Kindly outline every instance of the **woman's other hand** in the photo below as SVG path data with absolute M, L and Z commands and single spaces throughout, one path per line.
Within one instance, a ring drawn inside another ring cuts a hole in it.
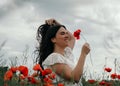
M 46 20 L 45 19 L 45 23 L 49 25 L 60 25 L 60 23 L 53 18 L 50 19 Z
M 82 48 L 82 53 L 83 55 L 87 55 L 90 51 L 90 47 L 88 43 L 85 43 Z

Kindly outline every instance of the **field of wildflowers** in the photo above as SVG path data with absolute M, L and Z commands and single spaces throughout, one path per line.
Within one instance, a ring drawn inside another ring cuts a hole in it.
M 28 71 L 29 73 L 29 71 L 27 67 L 22 65 L 17 67 L 12 67 L 5 72 L 4 77 L 4 86 L 64 86 L 64 84 L 59 82 L 54 83 L 52 82 L 56 77 L 55 73 L 53 73 L 51 69 L 45 69 L 43 70 L 39 64 L 35 64 L 33 68 L 34 72 L 33 74 L 29 75 Z
M 17 66 L 13 66 L 9 68 L 7 67 L 0 67 L 0 77 L 1 75 L 0 79 L 1 83 L 0 81 L 0 86 L 65 86 L 64 81 L 60 81 L 52 82 L 55 81 L 56 77 L 55 72 L 54 74 L 53 70 L 49 69 L 45 69 L 43 70 L 39 64 L 35 64 L 33 67 L 34 72 L 31 74 L 29 74 L 29 70 L 27 66 L 23 65 Z M 84 75 L 82 76 L 81 81 L 83 85 L 84 86 L 120 86 L 120 74 L 115 72 L 115 68 L 114 71 L 112 68 L 108 67 L 104 67 L 104 71 L 103 76 L 100 76 L 104 78 L 100 79 L 86 79 L 86 76 Z M 114 72 L 115 73 L 111 73 L 112 69 Z

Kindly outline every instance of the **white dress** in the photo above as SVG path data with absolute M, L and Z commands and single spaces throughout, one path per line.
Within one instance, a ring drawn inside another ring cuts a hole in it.
M 73 56 L 71 48 L 67 47 L 66 46 L 64 55 L 62 55 L 58 53 L 51 53 L 45 60 L 42 65 L 43 65 L 44 68 L 49 67 L 51 66 L 49 65 L 52 65 L 56 63 L 63 63 L 68 65 L 72 68 L 70 69 L 74 69 L 76 63 L 75 60 L 74 56 Z M 56 80 L 54 81 L 55 83 L 57 79 L 57 81 L 64 81 L 63 84 L 64 82 L 65 86 L 82 86 L 81 83 L 78 84 L 65 80 L 61 77 L 57 75 Z

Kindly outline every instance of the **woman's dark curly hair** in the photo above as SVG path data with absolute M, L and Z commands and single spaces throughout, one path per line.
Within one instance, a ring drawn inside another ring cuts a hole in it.
M 54 49 L 54 45 L 52 41 L 50 40 L 55 37 L 58 30 L 62 27 L 64 27 L 66 30 L 65 26 L 61 25 L 56 25 L 52 26 L 47 24 L 44 24 L 40 26 L 37 31 L 37 39 L 39 43 L 39 46 L 37 48 L 38 53 L 37 60 L 42 67 L 43 69 L 42 63 L 47 57 L 48 55 L 52 53 Z

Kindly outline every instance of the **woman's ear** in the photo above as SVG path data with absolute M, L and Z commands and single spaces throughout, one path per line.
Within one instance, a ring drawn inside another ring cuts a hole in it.
M 54 38 L 53 38 L 50 40 L 54 43 L 56 43 L 56 39 Z

